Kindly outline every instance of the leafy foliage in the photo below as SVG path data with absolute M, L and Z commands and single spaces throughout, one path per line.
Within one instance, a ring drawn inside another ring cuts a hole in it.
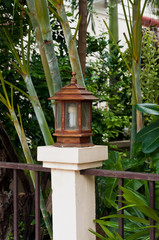
M 97 211 L 96 214 L 98 218 L 99 218 L 105 215 L 114 213 L 118 207 L 116 203 L 115 203 L 117 199 L 118 195 L 118 182 L 116 178 L 102 177 L 96 177 L 96 202 L 97 208 L 96 206 Z M 125 153 L 116 151 L 109 151 L 108 160 L 106 160 L 103 164 L 102 169 L 110 170 L 125 171 L 129 170 L 130 171 L 136 171 L 140 172 L 144 170 L 147 171 L 151 171 L 153 167 L 149 168 L 149 164 L 146 163 L 147 156 L 143 153 L 141 152 L 141 148 L 139 148 L 139 144 L 136 144 L 136 149 L 134 154 L 134 158 L 131 159 L 128 157 L 126 151 Z M 143 182 L 138 180 L 125 180 L 125 185 L 130 187 L 136 191 L 143 186 Z
M 90 231 L 101 239 L 103 240 L 110 239 L 114 240 L 119 239 L 123 239 L 117 234 L 118 225 L 116 221 L 117 218 L 121 218 L 125 219 L 124 229 L 125 235 L 124 239 L 127 240 L 132 240 L 136 239 L 140 240 L 144 239 L 149 239 L 150 223 L 150 218 L 156 221 L 156 225 L 152 227 L 155 227 L 156 231 L 156 237 L 159 236 L 159 227 L 158 229 L 159 223 L 159 213 L 150 207 L 149 207 L 147 198 L 138 192 L 129 188 L 120 187 L 123 193 L 122 195 L 124 200 L 123 201 L 124 205 L 123 209 L 125 209 L 125 214 L 117 214 L 109 215 L 105 217 L 103 217 L 99 220 L 94 220 L 94 222 L 98 223 L 101 227 L 105 233 L 105 237 L 95 232 L 90 229 Z M 108 221 L 108 219 L 112 219 L 112 221 Z
M 124 139 L 128 137 L 127 133 L 123 133 L 123 129 L 128 129 L 130 126 L 131 113 L 130 104 L 131 99 L 130 80 L 130 76 L 127 71 L 125 64 L 121 57 L 119 52 L 113 44 L 111 48 L 111 53 L 107 50 L 109 43 L 102 34 L 99 38 L 91 37 L 88 34 L 88 56 L 94 60 L 92 61 L 87 62 L 86 76 L 86 80 L 85 78 L 87 89 L 99 98 L 99 103 L 98 107 L 94 104 L 93 113 L 93 129 L 94 135 L 93 140 L 95 144 L 101 144 L 114 139 Z M 110 85 L 109 81 L 110 77 L 115 79 L 115 83 Z
M 159 149 L 159 132 L 158 127 L 159 129 L 159 121 L 158 117 L 154 119 L 154 121 L 147 126 L 140 130 L 136 137 L 136 138 L 138 142 L 142 142 L 142 151 L 145 153 L 151 153 L 157 149 L 158 147 Z M 150 114 L 157 116 L 159 115 L 159 109 L 158 105 L 154 104 L 139 104 L 138 106 L 137 104 L 137 109 L 141 111 L 142 112 Z
M 156 103 L 159 93 L 159 67 L 159 50 L 157 37 L 155 33 L 149 29 L 144 30 L 142 45 L 141 65 L 141 71 L 140 76 L 141 84 L 141 88 L 143 95 L 143 102 L 147 102 Z
M 152 9 L 153 14 L 154 14 L 158 16 L 159 16 L 159 4 L 158 0 L 149 0 L 148 2 L 150 5 Z
M 13 2 L 12 0 L 8 0 L 6 1 L 0 1 L 0 57 L 0 63 L 1 69 L 3 72 L 4 79 L 9 81 L 10 83 L 16 85 L 14 86 L 19 87 L 24 91 L 26 91 L 21 77 L 15 70 L 12 64 L 14 58 L 12 54 L 7 47 L 6 42 L 7 44 L 6 38 L 5 38 L 3 29 L 8 30 L 6 31 L 10 34 L 15 45 L 20 46 L 20 23 L 22 19 L 22 15 L 17 11 L 13 10 Z M 23 159 L 23 155 L 21 151 L 21 147 L 20 146 L 18 137 L 13 125 L 10 121 L 7 111 L 6 107 L 1 103 L 0 108 L 1 109 L 0 114 L 0 118 L 8 132 L 9 136 L 10 136 L 15 148 L 21 155 L 21 160 Z M 17 91 L 15 91 L 14 94 L 14 101 L 15 105 L 21 103 L 22 112 L 24 119 L 27 119 L 24 124 L 28 124 L 28 126 L 32 125 L 33 121 L 32 124 L 28 119 L 29 112 L 30 113 L 32 113 L 31 106 L 27 98 L 23 96 L 22 98 L 21 94 Z M 27 33 L 28 18 L 29 17 L 25 16 L 25 20 L 23 23 L 23 32 L 25 36 Z M 7 88 L 8 92 L 8 96 L 11 97 L 10 87 Z M 2 93 L 1 83 L 0 85 L 0 93 Z M 29 130 L 28 128 L 28 132 L 30 132 Z

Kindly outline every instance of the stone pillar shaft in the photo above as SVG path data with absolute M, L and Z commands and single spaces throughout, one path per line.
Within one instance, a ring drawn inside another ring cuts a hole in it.
M 94 176 L 80 175 L 80 170 L 85 169 L 91 168 L 98 167 L 102 165 L 102 161 L 107 159 L 107 146 L 97 146 L 82 148 L 62 148 L 51 146 L 46 146 L 42 147 L 38 147 L 38 161 L 43 161 L 43 166 L 51 168 L 52 191 L 53 219 L 53 240 L 95 240 L 96 238 L 93 234 L 88 231 L 89 228 L 95 230 L 95 226 L 92 219 L 95 219 L 95 185 Z

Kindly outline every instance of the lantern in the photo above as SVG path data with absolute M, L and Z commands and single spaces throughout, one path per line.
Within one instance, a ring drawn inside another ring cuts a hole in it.
M 57 142 L 52 145 L 62 147 L 85 147 L 94 145 L 90 141 L 90 136 L 92 136 L 92 101 L 98 99 L 95 97 L 83 87 L 77 83 L 76 77 L 76 73 L 72 73 L 71 83 L 62 88 L 60 91 L 56 92 L 54 96 L 48 99 L 55 100 L 55 132 L 53 135 L 57 137 Z

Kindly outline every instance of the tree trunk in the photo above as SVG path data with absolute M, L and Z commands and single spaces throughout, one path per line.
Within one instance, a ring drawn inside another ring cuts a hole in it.
M 45 0 L 41 1 L 33 0 L 27 0 L 27 2 L 31 15 L 30 13 L 30 18 L 32 22 L 33 27 L 36 33 L 37 41 L 39 45 L 41 57 L 42 57 L 42 61 L 45 73 L 49 91 L 50 95 L 51 96 L 52 96 L 58 91 L 61 89 L 62 85 L 58 64 L 57 58 L 55 54 L 52 36 L 50 22 L 48 4 L 49 3 Z M 40 32 L 39 30 L 40 27 Z M 43 45 L 43 50 L 42 48 Z
M 134 156 L 133 155 L 133 146 L 134 144 L 137 131 L 139 131 L 142 127 L 142 113 L 136 110 L 136 104 L 141 103 L 141 89 L 140 78 L 141 58 L 141 44 L 140 46 L 141 40 L 141 16 L 139 19 L 140 13 L 140 1 L 142 0 L 134 0 L 133 9 L 133 35 L 132 33 L 133 40 L 134 56 L 132 60 L 132 74 L 133 72 L 132 81 L 132 85 L 133 90 L 132 97 L 132 109 L 133 107 L 132 116 L 132 121 L 131 138 L 131 142 L 130 157 Z
M 71 31 L 67 17 L 67 16 L 64 5 L 62 2 L 61 4 L 57 4 L 57 10 L 58 14 L 61 19 L 61 24 L 63 29 L 64 35 L 66 42 L 69 54 L 72 70 L 76 72 L 76 76 L 78 84 L 79 84 L 85 87 L 85 84 L 82 71 L 80 62 L 79 57 L 75 40 L 72 35 Z
M 117 0 L 109 0 L 109 28 L 111 32 L 112 33 L 114 38 L 117 43 L 118 41 L 118 5 Z M 111 36 L 109 34 L 109 40 L 112 40 Z
M 115 42 L 117 43 L 118 41 L 118 5 L 117 0 L 109 0 L 109 27 L 110 31 L 112 34 Z M 117 82 L 116 74 L 113 72 L 110 76 L 110 86 L 115 86 Z M 114 54 L 114 48 L 112 51 L 112 45 L 116 44 L 114 43 L 112 38 L 110 34 L 109 35 L 109 51 L 110 55 Z M 118 93 L 117 92 L 118 89 L 114 88 L 114 90 L 110 92 L 110 98 L 111 98 Z M 114 105 L 116 105 L 116 103 L 112 102 L 110 102 L 109 107 L 112 109 L 114 109 Z
M 85 76 L 85 72 L 86 58 L 87 48 L 86 44 L 87 30 L 87 12 L 88 14 L 87 5 L 87 0 L 79 0 L 79 15 L 81 18 L 81 20 L 79 28 L 79 33 L 78 46 L 78 50 L 81 66 L 83 74 L 83 76 Z

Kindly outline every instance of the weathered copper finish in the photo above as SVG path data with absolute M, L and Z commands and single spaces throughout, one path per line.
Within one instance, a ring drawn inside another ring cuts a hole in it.
M 82 86 L 77 83 L 76 77 L 76 73 L 73 71 L 72 76 L 71 83 L 62 88 L 60 91 L 56 92 L 54 96 L 48 99 L 51 100 L 55 100 L 55 132 L 53 135 L 57 137 L 57 142 L 52 145 L 62 147 L 85 147 L 94 145 L 90 141 L 90 136 L 93 136 L 92 129 L 92 101 L 98 99 L 89 92 Z M 72 128 L 67 126 L 67 120 L 71 122 L 69 119 L 69 114 L 72 115 Z M 84 111 L 84 107 L 86 107 L 88 111 L 85 111 L 86 117 L 82 119 L 82 114 Z M 87 118 L 86 123 L 84 123 L 87 125 L 84 129 L 83 125 L 86 118 Z

